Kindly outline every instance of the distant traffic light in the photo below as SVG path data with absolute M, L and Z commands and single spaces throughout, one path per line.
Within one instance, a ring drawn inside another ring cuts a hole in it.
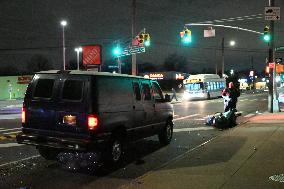
M 118 44 L 117 46 L 113 48 L 113 53 L 116 57 L 117 56 L 121 55 L 122 51 L 122 50 Z
M 145 35 L 144 33 L 144 44 L 146 47 L 150 46 L 150 36 L 147 32 Z
M 188 44 L 192 42 L 191 30 L 187 29 L 183 30 L 181 33 L 180 31 L 180 36 L 182 41 L 184 44 Z
M 144 42 L 144 35 L 143 34 L 139 34 L 138 37 L 138 42 L 141 44 L 145 43 Z
M 150 37 L 149 33 L 142 33 L 140 34 L 136 37 L 139 44 L 139 45 L 148 47 L 149 45 L 150 47 Z
M 270 29 L 268 26 L 265 26 L 264 30 L 264 34 L 263 37 L 264 41 L 269 42 L 270 42 L 271 38 Z

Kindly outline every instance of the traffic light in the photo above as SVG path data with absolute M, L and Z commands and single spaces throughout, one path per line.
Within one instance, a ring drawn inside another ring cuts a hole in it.
M 144 33 L 144 44 L 146 47 L 150 46 L 150 36 L 147 32 L 145 35 Z
M 264 33 L 263 37 L 264 41 L 269 42 L 271 39 L 270 28 L 267 26 L 266 25 L 264 29 Z
M 117 56 L 121 55 L 122 51 L 122 50 L 118 44 L 117 46 L 113 48 L 113 53 L 116 57 Z
M 191 30 L 187 29 L 183 30 L 181 33 L 180 31 L 180 36 L 182 40 L 182 41 L 184 44 L 188 44 L 192 42 Z
M 144 34 L 139 34 L 138 36 L 138 40 L 139 44 L 143 44 L 144 42 Z
M 139 45 L 146 46 L 146 47 L 150 46 L 150 37 L 149 33 L 142 33 L 140 34 L 136 37 L 139 44 Z

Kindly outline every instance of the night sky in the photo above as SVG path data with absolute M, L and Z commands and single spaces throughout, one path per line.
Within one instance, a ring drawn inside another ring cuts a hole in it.
M 260 35 L 241 31 L 216 28 L 216 38 L 203 38 L 203 31 L 204 27 L 196 26 L 189 28 L 192 32 L 193 38 L 192 44 L 186 47 L 180 43 L 179 33 L 183 28 L 184 24 L 225 19 L 229 20 L 217 24 L 237 26 L 263 32 L 264 26 L 269 24 L 264 18 L 264 7 L 268 5 L 268 0 L 157 0 L 137 0 L 136 17 L 136 31 L 146 28 L 147 32 L 151 35 L 151 46 L 146 53 L 137 55 L 137 63 L 149 62 L 158 66 L 163 64 L 165 58 L 174 53 L 185 56 L 188 62 L 188 67 L 195 71 L 200 71 L 205 68 L 215 69 L 216 62 L 221 62 L 221 38 L 225 37 L 225 70 L 234 69 L 238 71 L 249 69 L 253 66 L 257 70 L 262 71 L 265 66 L 265 59 L 268 55 L 267 46 Z M 112 59 L 111 50 L 115 40 L 128 41 L 131 36 L 131 8 L 132 0 L 24 0 L 0 0 L 0 69 L 11 64 L 22 70 L 26 69 L 26 63 L 35 54 L 40 54 L 48 58 L 56 69 L 60 69 L 62 65 L 62 28 L 59 22 L 65 18 L 68 22 L 65 32 L 66 40 L 66 54 L 67 62 L 76 59 L 75 47 L 91 44 L 101 44 L 103 48 L 103 61 Z M 284 17 L 282 13 L 281 21 L 275 22 L 275 46 L 284 46 Z M 238 17 L 247 18 L 252 15 L 260 15 L 251 19 L 232 21 L 228 19 Z M 283 14 L 284 0 L 275 0 L 275 5 L 281 7 Z M 229 42 L 232 39 L 236 41 L 236 47 L 229 47 Z M 284 53 L 278 53 L 275 57 L 283 57 Z

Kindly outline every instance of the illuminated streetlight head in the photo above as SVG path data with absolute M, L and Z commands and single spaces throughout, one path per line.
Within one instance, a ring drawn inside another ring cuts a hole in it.
M 232 40 L 230 42 L 230 46 L 235 46 L 236 42 Z
M 78 48 L 73 49 L 77 52 L 82 52 L 82 47 L 78 47 Z
M 67 25 L 67 21 L 63 20 L 59 23 L 63 26 L 63 27 Z

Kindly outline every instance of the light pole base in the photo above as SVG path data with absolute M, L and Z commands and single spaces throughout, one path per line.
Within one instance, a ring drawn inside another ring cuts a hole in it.
M 277 99 L 273 99 L 273 112 L 280 112 L 279 101 Z

